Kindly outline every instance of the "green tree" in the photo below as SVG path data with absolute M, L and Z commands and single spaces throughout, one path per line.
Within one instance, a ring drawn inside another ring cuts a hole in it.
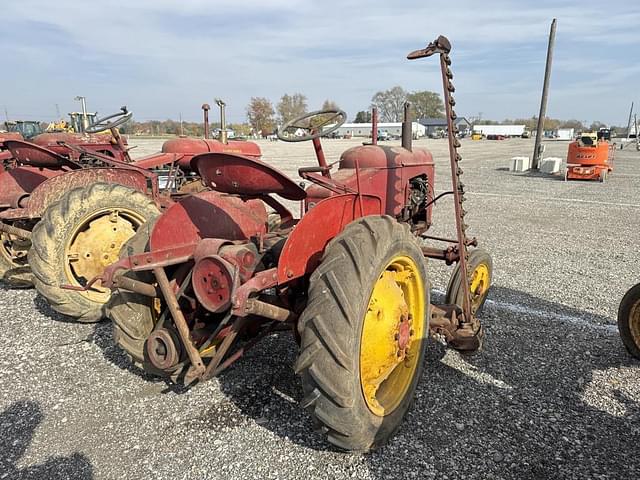
M 569 119 L 571 120 L 561 121 L 559 125 L 559 128 L 573 128 L 577 131 L 581 131 L 585 128 L 582 122 L 578 120 L 574 119 Z
M 407 94 L 406 99 L 411 103 L 416 118 L 442 118 L 445 116 L 444 111 L 444 104 L 439 94 L 431 91 L 415 91 Z
M 307 113 L 307 100 L 306 96 L 300 93 L 296 93 L 292 95 L 284 94 L 281 98 L 277 106 L 277 110 L 279 115 L 279 119 L 282 124 L 301 115 Z
M 407 100 L 407 92 L 399 85 L 387 90 L 377 92 L 372 98 L 372 107 L 377 107 L 380 121 L 385 122 L 398 122 L 402 120 L 403 114 L 404 104 Z
M 340 110 L 340 108 L 336 102 L 328 99 L 324 101 L 322 106 L 322 110 Z
M 276 122 L 274 117 L 275 113 L 272 103 L 267 98 L 261 97 L 252 97 L 249 104 L 246 109 L 247 118 L 249 123 L 256 133 L 265 136 L 270 133 L 275 129 Z
M 355 118 L 353 123 L 370 123 L 372 120 L 372 115 L 370 111 L 358 111 Z

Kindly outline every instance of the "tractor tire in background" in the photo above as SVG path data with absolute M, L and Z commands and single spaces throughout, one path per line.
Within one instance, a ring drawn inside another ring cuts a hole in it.
M 630 289 L 624 296 L 620 304 L 618 312 L 618 327 L 621 338 L 628 352 L 635 358 L 640 359 L 640 283 Z
M 299 320 L 298 328 L 301 338 L 301 345 L 295 368 L 301 377 L 304 394 L 302 405 L 309 410 L 315 422 L 320 425 L 329 442 L 341 449 L 351 451 L 366 451 L 383 445 L 397 430 L 410 407 L 422 371 L 428 334 L 428 320 L 430 313 L 429 288 L 424 257 L 416 240 L 407 227 L 389 216 L 368 216 L 354 221 L 327 245 L 320 265 L 310 277 L 308 303 Z
M 84 285 L 94 277 L 101 274 L 105 267 L 117 261 L 122 246 L 141 225 L 159 215 L 159 210 L 151 199 L 139 191 L 118 184 L 96 183 L 89 186 L 74 189 L 68 192 L 57 202 L 49 206 L 40 222 L 34 228 L 32 234 L 32 245 L 28 257 L 34 277 L 34 283 L 37 290 L 56 311 L 86 323 L 100 321 L 103 317 L 104 306 L 112 292 L 97 285 L 92 291 L 74 291 L 61 288 L 63 284 Z
M 112 294 L 110 299 L 106 306 L 106 316 L 113 321 L 114 337 L 114 342 L 129 355 L 133 363 L 140 368 L 144 368 L 145 358 L 144 351 L 145 341 L 154 328 L 156 320 L 154 314 L 154 299 L 131 291 L 116 289 Z M 147 251 L 151 232 L 155 223 L 155 219 L 144 224 L 123 246 L 119 254 L 120 258 L 124 258 Z M 154 275 L 150 272 L 138 272 L 128 271 L 125 276 L 148 283 L 154 283 Z
M 30 240 L 22 240 L 5 233 L 0 233 L 0 280 L 10 286 L 16 288 L 28 288 L 33 287 L 33 277 L 27 261 L 27 252 L 31 245 Z
M 468 263 L 472 276 L 471 280 L 472 304 L 475 313 L 477 314 L 482 310 L 492 283 L 493 273 L 493 266 L 491 256 L 485 250 L 479 249 L 474 249 L 469 252 L 469 259 Z M 460 264 L 458 263 L 451 275 L 446 294 L 445 304 L 455 304 L 462 308 L 463 296 L 462 281 L 464 277 L 461 275 Z

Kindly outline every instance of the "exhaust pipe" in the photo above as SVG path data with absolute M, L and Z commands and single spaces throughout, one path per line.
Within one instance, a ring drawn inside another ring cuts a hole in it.
M 210 137 L 210 129 L 208 112 L 210 109 L 210 105 L 206 103 L 202 105 L 202 106 L 204 121 L 204 139 L 209 139 Z
M 215 99 L 216 103 L 220 108 L 220 135 L 219 139 L 222 143 L 226 144 L 228 143 L 226 125 L 225 115 L 225 111 L 226 103 L 220 99 Z
M 377 145 L 378 141 L 378 134 L 377 130 L 378 130 L 377 126 L 378 122 L 378 112 L 377 107 L 373 107 L 372 110 L 372 145 Z
M 412 150 L 412 130 L 411 107 L 411 102 L 404 102 L 404 114 L 402 126 L 402 147 L 410 151 Z

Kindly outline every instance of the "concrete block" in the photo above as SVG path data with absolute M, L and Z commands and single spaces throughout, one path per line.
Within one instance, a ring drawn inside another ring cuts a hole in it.
M 563 161 L 560 157 L 548 157 L 541 160 L 539 167 L 540 172 L 550 174 L 554 174 L 559 172 L 561 168 Z
M 530 170 L 530 157 L 511 157 L 511 164 L 510 171 L 515 172 L 522 172 Z

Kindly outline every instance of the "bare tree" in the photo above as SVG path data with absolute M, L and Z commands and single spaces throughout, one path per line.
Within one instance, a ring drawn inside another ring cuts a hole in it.
M 372 98 L 372 106 L 377 107 L 381 122 L 398 122 L 402 120 L 403 114 L 403 106 L 407 99 L 407 93 L 401 86 L 396 86 L 388 90 L 377 92 Z

